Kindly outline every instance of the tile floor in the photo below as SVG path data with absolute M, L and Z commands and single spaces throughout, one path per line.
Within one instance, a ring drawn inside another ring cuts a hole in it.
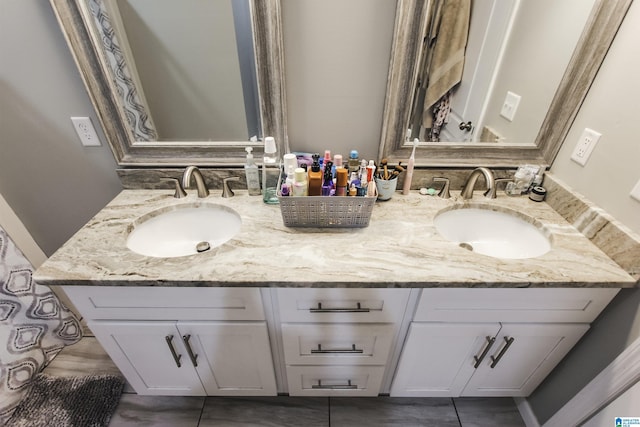
M 339 427 L 355 426 L 380 427 L 398 426 L 479 427 L 499 426 L 504 427 L 521 427 L 525 425 L 511 398 L 395 398 L 389 397 L 367 398 L 356 398 L 254 397 L 250 398 L 210 397 L 139 396 L 126 387 L 109 427 L 144 426 L 165 427 L 274 427 L 293 426 L 316 427 L 326 426 Z M 64 349 L 45 370 L 46 374 L 58 376 L 104 373 L 119 374 L 118 370 L 93 337 L 85 337 L 78 344 Z

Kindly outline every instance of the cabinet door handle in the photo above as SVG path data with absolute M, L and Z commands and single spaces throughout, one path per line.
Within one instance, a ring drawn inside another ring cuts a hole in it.
M 495 367 L 504 355 L 508 349 L 514 341 L 514 337 L 507 338 L 507 336 L 503 337 L 505 341 L 505 345 L 504 346 L 496 357 L 492 356 L 490 357 L 492 361 L 491 365 L 490 366 L 491 368 L 495 368 Z
M 336 349 L 332 350 L 322 349 L 319 343 L 317 349 L 311 349 L 310 352 L 312 354 L 362 354 L 364 349 L 356 349 L 356 344 L 352 344 L 351 349 Z
M 174 360 L 178 368 L 182 367 L 181 366 L 180 359 L 181 359 L 181 355 L 177 354 L 175 349 L 172 343 L 173 337 L 173 335 L 167 335 L 165 338 L 167 344 L 170 350 Z
M 351 380 L 347 380 L 347 384 L 345 385 L 322 385 L 321 380 L 318 380 L 318 384 L 314 384 L 312 385 L 312 389 L 336 389 L 340 390 L 349 389 L 356 389 L 359 387 L 356 385 L 352 385 L 352 381 Z
M 197 359 L 198 355 L 194 353 L 189 343 L 189 340 L 191 336 L 192 335 L 188 334 L 182 336 L 183 341 L 188 353 L 190 359 L 194 367 L 197 367 Z
M 317 308 L 311 308 L 308 310 L 312 313 L 337 313 L 335 312 L 343 313 L 348 312 L 346 313 L 354 312 L 352 313 L 361 312 L 370 312 L 370 309 L 361 307 L 361 303 L 359 301 L 356 308 L 322 308 L 322 303 L 318 302 Z
M 487 336 L 486 335 L 486 339 L 487 343 L 481 354 L 478 356 L 474 356 L 475 363 L 474 364 L 474 368 L 478 368 L 482 361 L 486 356 L 495 341 L 495 337 Z

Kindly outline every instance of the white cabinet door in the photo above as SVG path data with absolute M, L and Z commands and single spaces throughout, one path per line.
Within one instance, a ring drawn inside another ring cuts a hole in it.
M 495 337 L 501 327 L 498 323 L 474 324 L 428 323 L 413 322 L 411 326 L 400 359 L 391 390 L 391 396 L 422 396 L 426 397 L 445 396 L 459 396 L 469 379 L 474 374 L 476 362 L 475 358 L 480 358 L 483 354 L 488 357 L 491 338 Z
M 584 333 L 588 330 L 589 326 L 585 324 L 503 324 L 490 353 L 480 365 L 463 391 L 462 396 L 528 396 L 551 371 L 577 342 Z
M 208 395 L 223 395 L 227 396 L 246 395 L 259 395 L 264 396 L 277 394 L 274 370 L 268 336 L 266 322 L 178 322 L 180 337 L 187 351 L 185 363 L 191 367 L 194 365 Z
M 205 391 L 196 372 L 192 367 L 175 322 L 121 322 L 99 321 L 88 324 L 101 344 L 138 394 L 145 395 L 205 395 Z M 172 347 L 175 354 L 175 359 L 172 353 Z

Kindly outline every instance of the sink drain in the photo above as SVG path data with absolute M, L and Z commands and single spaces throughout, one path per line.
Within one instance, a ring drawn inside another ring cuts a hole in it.
M 459 244 L 459 247 L 466 249 L 470 251 L 473 251 L 473 246 L 471 244 L 464 242 Z
M 209 243 L 210 242 L 202 241 L 204 242 L 199 242 L 196 246 L 196 251 L 199 253 L 204 252 L 210 249 L 211 247 Z

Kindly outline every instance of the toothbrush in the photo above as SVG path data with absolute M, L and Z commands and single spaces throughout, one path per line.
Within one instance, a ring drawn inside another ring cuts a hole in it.
M 405 195 L 409 194 L 410 189 L 412 181 L 412 177 L 414 168 L 415 160 L 415 152 L 419 139 L 415 138 L 413 142 L 413 147 L 412 152 L 407 165 L 405 179 L 403 185 L 402 194 Z

